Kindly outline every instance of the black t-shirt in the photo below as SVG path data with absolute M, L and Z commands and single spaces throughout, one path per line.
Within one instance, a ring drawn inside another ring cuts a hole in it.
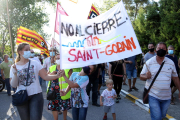
M 101 65 L 101 69 L 102 71 L 105 70 L 105 63 L 102 63 Z
M 92 73 L 91 74 L 90 76 L 89 74 L 89 80 L 96 80 L 98 75 L 99 68 L 101 68 L 101 64 L 99 64 L 96 66 L 96 70 Z
M 113 74 L 114 71 L 114 74 L 116 74 L 116 75 L 123 75 L 124 74 L 123 63 L 125 62 L 123 60 L 117 63 L 117 62 L 110 62 L 110 64 L 112 65 L 112 68 L 111 68 L 111 74 Z M 115 69 L 115 68 L 117 68 Z M 117 66 L 117 67 L 116 67 Z

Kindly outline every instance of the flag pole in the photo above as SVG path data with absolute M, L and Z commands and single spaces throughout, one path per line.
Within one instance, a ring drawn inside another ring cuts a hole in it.
M 8 0 L 6 0 L 7 4 L 7 9 L 8 21 L 9 32 L 10 38 L 11 49 L 12 53 L 13 60 L 14 62 L 14 53 L 12 41 L 11 34 L 10 24 L 9 15 L 8 2 Z

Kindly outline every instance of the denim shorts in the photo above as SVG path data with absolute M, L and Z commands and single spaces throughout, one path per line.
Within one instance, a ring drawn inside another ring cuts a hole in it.
M 133 78 L 137 78 L 137 70 L 135 69 L 133 70 L 126 70 L 127 78 L 130 79 L 133 77 Z
M 171 99 L 167 100 L 161 100 L 149 95 L 149 103 L 151 118 L 153 120 L 163 120 L 161 119 L 165 118 L 167 111 L 171 101 Z

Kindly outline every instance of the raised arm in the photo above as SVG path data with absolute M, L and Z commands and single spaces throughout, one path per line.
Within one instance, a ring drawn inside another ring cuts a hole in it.
M 39 72 L 39 76 L 43 79 L 47 81 L 58 79 L 60 77 L 61 77 L 59 72 L 58 71 L 56 75 L 52 75 L 48 74 L 46 69 L 44 68 L 42 68 Z

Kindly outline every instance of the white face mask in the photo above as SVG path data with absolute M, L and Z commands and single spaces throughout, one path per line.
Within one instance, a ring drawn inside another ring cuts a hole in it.
M 59 65 L 60 65 L 60 59 L 58 60 L 56 60 L 56 64 Z
M 36 55 L 33 53 L 31 53 L 31 57 L 34 57 Z
M 30 58 L 31 54 L 31 52 L 29 51 L 24 51 L 24 53 L 23 57 L 26 59 Z

